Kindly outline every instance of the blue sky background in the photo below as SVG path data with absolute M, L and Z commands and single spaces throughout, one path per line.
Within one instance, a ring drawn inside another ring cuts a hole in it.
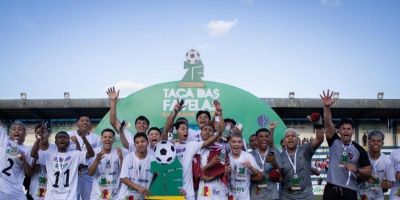
M 400 98 L 400 0 L 241 0 L 156 0 L 118 1 L 56 1 L 52 0 L 30 1 L 0 1 L 0 99 L 20 98 L 20 92 L 26 92 L 29 98 L 63 98 L 64 91 L 70 92 L 72 98 L 104 98 L 107 86 L 116 85 L 123 90 L 121 97 L 146 86 L 162 82 L 180 80 L 184 74 L 183 64 L 185 52 L 192 48 L 199 49 L 205 68 L 205 80 L 227 83 L 241 88 L 261 97 L 287 97 L 290 91 L 296 91 L 296 97 L 316 98 L 323 89 L 330 88 L 340 92 L 340 98 L 376 98 L 377 92 L 383 91 L 386 98 Z

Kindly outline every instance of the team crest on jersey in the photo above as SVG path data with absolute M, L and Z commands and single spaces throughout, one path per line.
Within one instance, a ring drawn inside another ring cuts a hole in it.
M 21 152 L 16 144 L 7 143 L 6 150 L 6 154 L 12 155 L 15 156 L 19 154 L 20 152 L 21 154 Z
M 71 160 L 73 158 L 70 156 L 68 156 L 64 158 L 65 157 L 60 157 L 54 156 L 52 160 L 56 168 L 59 168 L 60 166 L 58 165 L 62 165 L 61 166 L 61 168 L 65 168 Z

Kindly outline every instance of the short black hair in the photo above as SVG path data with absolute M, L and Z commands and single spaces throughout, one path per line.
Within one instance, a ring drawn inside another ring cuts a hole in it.
M 197 112 L 196 117 L 196 121 L 198 119 L 200 115 L 204 113 L 205 114 L 206 114 L 209 119 L 210 120 L 211 120 L 211 116 L 209 111 L 203 110 L 201 110 Z
M 144 121 L 146 121 L 147 125 L 150 125 L 150 122 L 149 121 L 145 116 L 142 115 L 138 116 L 135 120 L 135 126 L 139 120 Z
M 252 136 L 251 134 L 249 138 L 258 136 L 256 134 L 252 134 Z
M 174 125 L 175 129 L 179 129 L 180 125 L 185 124 L 187 126 L 189 125 L 185 123 L 187 122 L 181 121 L 177 121 L 177 123 L 176 121 Z
M 187 120 L 187 119 L 183 117 L 180 117 L 174 121 L 183 121 L 187 123 L 185 124 L 189 124 L 189 120 Z
M 112 136 L 115 136 L 115 131 L 109 128 L 105 128 L 107 129 L 103 129 L 101 133 L 101 136 L 103 136 L 103 133 L 106 132 L 110 132 L 114 135 Z
M 86 117 L 90 119 L 88 120 L 91 121 L 91 118 L 87 115 L 78 115 L 76 119 L 77 123 L 82 117 Z
M 64 134 L 68 136 L 69 137 L 70 137 L 68 133 L 64 131 L 59 131 L 55 136 L 56 139 L 58 135 Z
M 234 119 L 230 118 L 225 118 L 224 121 L 225 123 L 229 122 L 233 124 L 234 125 L 238 124 L 237 123 Z
M 255 134 L 257 136 L 258 136 L 260 132 L 266 132 L 270 134 L 271 133 L 270 130 L 269 130 L 266 128 L 261 128 L 257 130 Z
M 136 141 L 137 138 L 141 137 L 145 138 L 146 141 L 148 141 L 148 137 L 147 137 L 146 133 L 142 132 L 137 132 L 139 133 L 136 133 L 134 137 L 134 141 Z
M 149 131 L 156 130 L 158 133 L 159 131 L 160 136 L 161 134 L 161 130 L 157 127 L 152 127 L 147 131 L 147 135 L 151 132 Z
M 350 119 L 341 119 L 339 123 L 337 125 L 338 130 L 342 125 L 346 124 L 350 124 L 352 127 L 353 128 L 354 128 L 354 124 L 352 120 Z

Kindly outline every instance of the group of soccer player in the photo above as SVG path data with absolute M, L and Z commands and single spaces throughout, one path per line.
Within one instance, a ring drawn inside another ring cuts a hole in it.
M 182 166 L 182 186 L 179 192 L 188 200 L 214 200 L 315 199 L 312 188 L 312 157 L 326 137 L 329 147 L 330 162 L 323 199 L 338 199 L 350 200 L 359 199 L 384 199 L 384 193 L 391 189 L 390 199 L 400 199 L 399 181 L 400 177 L 400 150 L 394 150 L 389 157 L 381 152 L 385 135 L 379 131 L 371 131 L 368 136 L 368 152 L 357 143 L 351 140 L 354 130 L 353 123 L 349 120 L 343 120 L 335 127 L 332 121 L 331 106 L 336 102 L 329 90 L 321 95 L 324 116 L 310 122 L 314 123 L 315 139 L 300 146 L 298 131 L 289 127 L 284 133 L 283 141 L 284 147 L 281 152 L 273 144 L 274 130 L 278 123 L 271 123 L 268 128 L 261 128 L 250 138 L 253 147 L 247 150 L 240 127 L 233 119 L 224 119 L 221 105 L 218 101 L 214 101 L 215 113 L 212 118 L 209 111 L 199 111 L 196 115 L 197 130 L 189 128 L 189 121 L 183 117 L 176 119 L 184 104 L 177 102 L 163 128 L 149 127 L 150 123 L 146 117 L 140 115 L 135 121 L 135 128 L 137 132 L 133 134 L 127 131 L 125 121 L 118 120 L 116 108 L 119 92 L 113 88 L 108 88 L 107 92 L 110 102 L 110 122 L 112 129 L 104 129 L 99 135 L 91 132 L 92 127 L 89 116 L 80 116 L 77 121 L 78 130 L 69 132 L 61 131 L 55 134 L 55 144 L 49 144 L 50 132 L 46 123 L 38 124 L 35 129 L 36 140 L 32 148 L 23 145 L 26 134 L 26 127 L 20 122 L 13 122 L 8 135 L 0 126 L 0 150 L 5 153 L 0 158 L 0 200 L 20 200 L 29 198 L 40 200 L 90 200 L 116 199 L 125 200 L 142 200 L 151 195 L 150 190 L 153 174 L 150 167 L 155 158 L 153 149 L 160 140 L 169 140 L 174 143 L 177 157 Z M 27 195 L 23 189 L 24 176 L 30 177 L 30 184 Z M 117 136 L 120 137 L 122 148 L 112 147 Z M 222 133 L 229 127 L 229 135 Z

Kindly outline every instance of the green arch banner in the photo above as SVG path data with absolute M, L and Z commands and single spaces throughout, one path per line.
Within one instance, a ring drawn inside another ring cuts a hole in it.
M 232 118 L 239 123 L 243 124 L 243 135 L 247 142 L 249 137 L 253 133 L 258 129 L 264 127 L 268 127 L 273 120 L 279 123 L 275 130 L 274 139 L 274 143 L 278 148 L 280 145 L 280 140 L 286 127 L 278 115 L 264 101 L 244 90 L 233 86 L 221 83 L 209 81 L 203 81 L 200 83 L 191 84 L 187 82 L 174 81 L 154 85 L 133 93 L 118 102 L 117 107 L 118 118 L 125 120 L 131 124 L 129 131 L 135 134 L 134 119 L 140 115 L 146 116 L 150 121 L 150 126 L 163 127 L 166 119 L 172 110 L 178 98 L 185 100 L 185 108 L 179 113 L 178 117 L 186 117 L 191 124 L 191 127 L 195 127 L 196 122 L 195 117 L 198 110 L 208 110 L 213 116 L 214 110 L 212 102 L 215 98 L 220 101 L 223 108 L 223 114 L 224 118 Z M 96 131 L 98 134 L 105 128 L 110 128 L 109 117 L 109 113 L 107 113 L 97 126 Z

